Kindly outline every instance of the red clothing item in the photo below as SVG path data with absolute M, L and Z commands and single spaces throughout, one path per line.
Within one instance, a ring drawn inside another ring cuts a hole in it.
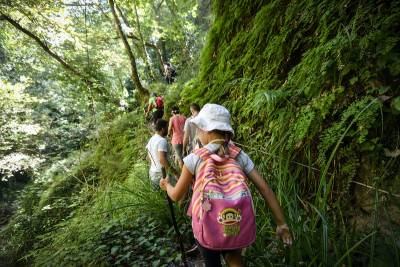
M 183 144 L 184 128 L 184 126 L 186 119 L 183 115 L 177 114 L 179 115 L 174 115 L 170 118 L 170 122 L 172 127 L 172 137 L 171 144 L 175 145 L 176 144 Z

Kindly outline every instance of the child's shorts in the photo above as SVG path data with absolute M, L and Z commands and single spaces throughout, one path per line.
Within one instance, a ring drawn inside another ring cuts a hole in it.
M 175 154 L 180 161 L 184 160 L 183 159 L 183 145 L 181 144 L 174 144 L 172 145 L 174 150 Z
M 160 180 L 164 177 L 162 177 L 162 172 L 157 172 L 149 171 L 149 176 L 153 187 L 158 189 L 159 187 Z
M 149 171 L 149 175 L 151 182 L 153 188 L 156 189 L 160 189 L 159 184 L 161 179 L 164 178 L 162 174 L 162 172 L 155 172 Z M 176 177 L 172 175 L 168 175 L 168 178 L 167 176 L 169 183 L 171 183 L 174 187 L 175 183 L 176 185 L 177 179 Z

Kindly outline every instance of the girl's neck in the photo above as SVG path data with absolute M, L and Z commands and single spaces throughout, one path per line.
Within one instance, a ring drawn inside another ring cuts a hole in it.
M 209 136 L 208 138 L 209 142 L 208 142 L 209 144 L 213 143 L 218 144 L 223 144 L 225 141 L 224 137 L 218 133 L 214 132 L 208 132 Z
M 217 138 L 212 140 L 211 140 L 207 143 L 210 144 L 223 144 L 225 140 L 221 138 Z

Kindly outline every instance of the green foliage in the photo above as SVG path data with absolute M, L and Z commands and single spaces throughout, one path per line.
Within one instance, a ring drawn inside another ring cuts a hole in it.
M 79 153 L 74 154 L 68 159 L 55 162 L 49 172 L 47 172 L 33 183 L 20 192 L 18 199 L 19 209 L 5 228 L 0 234 L 2 237 L 2 249 L 0 252 L 0 259 L 12 266 L 21 264 L 25 264 L 30 261 L 30 257 L 22 258 L 30 250 L 41 245 L 37 241 L 37 237 L 41 235 L 53 230 L 54 226 L 72 217 L 76 208 L 84 202 L 86 192 L 81 187 L 83 185 L 78 182 L 87 174 L 82 170 L 77 169 L 73 166 L 79 159 Z M 72 168 L 71 173 L 65 171 L 70 168 Z
M 163 49 L 162 55 L 178 67 L 178 82 L 172 85 L 148 82 L 150 89 L 166 96 L 166 109 L 177 103 L 187 107 L 190 102 L 223 104 L 231 111 L 237 140 L 251 157 L 274 190 L 286 213 L 295 241 L 292 249 L 285 249 L 280 242 L 272 238 L 274 227 L 271 213 L 266 209 L 264 199 L 254 193 L 258 232 L 256 242 L 244 252 L 249 266 L 383 266 L 400 264 L 398 241 L 399 201 L 391 192 L 397 192 L 400 183 L 398 147 L 400 118 L 398 80 L 400 58 L 398 30 L 400 24 L 400 5 L 398 1 L 356 2 L 347 0 L 333 1 L 230 1 L 213 1 L 214 20 L 198 64 L 196 56 L 202 30 L 195 27 L 197 18 L 194 1 L 138 1 L 141 29 L 147 41 L 157 41 Z M 170 262 L 179 263 L 181 255 L 177 251 L 163 194 L 151 188 L 147 175 L 144 145 L 150 135 L 139 107 L 129 114 L 108 113 L 113 109 L 94 104 L 91 93 L 83 95 L 80 107 L 65 106 L 71 109 L 89 108 L 102 114 L 103 118 L 93 117 L 91 123 L 99 127 L 84 148 L 85 152 L 71 154 L 69 160 L 56 162 L 38 179 L 38 183 L 26 188 L 19 199 L 20 208 L 9 224 L 0 234 L 0 261 L 10 265 L 62 266 L 69 265 L 101 266 L 106 265 L 145 265 L 164 266 Z M 88 8 L 88 20 L 83 20 L 83 11 L 76 7 L 69 9 L 76 17 L 65 22 L 74 29 L 73 39 L 54 44 L 64 57 L 103 82 L 116 98 L 123 98 L 123 81 L 128 75 L 125 68 L 127 60 L 116 43 L 100 42 L 99 36 L 108 36 L 111 25 L 96 9 Z M 0 29 L 2 59 L 17 58 L 16 62 L 7 63 L 22 73 L 27 73 L 28 68 L 19 62 L 28 62 L 26 55 L 40 50 L 21 46 L 26 40 L 6 27 Z M 35 76 L 63 81 L 59 84 L 78 99 L 82 94 L 82 85 L 71 77 L 59 73 L 57 68 L 46 68 L 47 75 L 36 61 L 31 63 Z M 19 1 L 16 7 L 0 4 L 15 16 L 22 17 L 21 23 L 29 25 L 25 14 L 35 15 L 36 6 L 31 2 L 26 9 Z M 32 22 L 35 32 L 47 39 L 54 40 L 47 28 L 38 27 L 54 21 L 48 9 L 42 17 Z M 146 53 L 135 43 L 135 50 L 140 56 L 138 63 L 140 76 L 146 77 Z M 182 211 L 177 209 L 179 223 L 185 234 L 185 243 L 189 240 L 190 226 Z M 132 2 L 118 1 L 129 21 L 135 21 Z M 4 68 L 8 86 L 21 80 L 8 68 Z M 72 139 L 65 132 L 75 133 L 69 123 L 58 123 L 64 129 L 62 139 Z M 13 45 L 25 49 L 20 53 L 10 49 Z M 198 77 L 191 79 L 199 63 L 200 69 Z M 156 53 L 149 52 L 150 60 L 154 65 Z M 58 6 L 52 6 L 53 10 L 63 10 Z M 82 28 L 89 29 L 87 37 Z M 93 63 L 88 65 L 87 54 Z M 37 60 L 46 60 L 42 54 Z M 64 31 L 57 27 L 57 34 Z
M 322 133 L 321 140 L 319 146 L 319 159 L 323 167 L 325 160 L 325 156 L 329 148 L 339 142 L 343 142 L 344 137 L 350 136 L 357 144 L 361 144 L 365 142 L 368 135 L 368 131 L 374 124 L 377 118 L 381 105 L 377 100 L 370 97 L 366 97 L 349 106 L 342 114 L 340 121 L 336 123 Z M 347 128 L 355 124 L 355 129 Z
M 154 260 L 153 266 L 164 266 L 170 262 L 179 262 L 181 256 L 171 239 L 172 233 L 164 196 L 151 190 L 148 180 L 143 145 L 148 139 L 150 133 L 145 124 L 134 89 L 129 96 L 126 91 L 125 82 L 130 76 L 129 62 L 115 31 L 109 31 L 115 26 L 109 18 L 107 1 L 78 3 L 49 3 L 45 1 L 15 1 L 12 5 L 6 1 L 0 1 L 1 15 L 9 16 L 40 39 L 51 51 L 79 73 L 70 73 L 31 38 L 1 18 L 0 25 L 0 141 L 0 201 L 0 265 L 14 266 L 29 265 L 118 265 L 147 264 L 154 251 L 161 251 L 163 255 Z M 207 15 L 208 11 L 194 1 L 136 1 L 139 17 L 135 14 L 132 1 L 116 1 L 128 21 L 124 26 L 130 34 L 143 37 L 147 51 L 143 51 L 140 41 L 129 39 L 137 60 L 137 66 L 140 77 L 145 86 L 166 96 L 170 103 L 177 101 L 183 84 L 193 76 L 198 66 L 197 58 L 206 28 L 206 18 L 201 16 Z M 154 248 L 148 245 L 129 256 L 112 248 L 115 244 L 108 237 L 119 238 L 116 228 L 132 231 L 132 238 L 147 237 L 154 229 L 154 224 L 159 228 L 154 235 Z M 178 71 L 177 81 L 167 90 L 161 72 L 155 78 L 148 74 L 160 67 L 160 60 L 172 62 Z M 149 222 L 149 228 L 141 227 L 138 218 Z M 107 241 L 101 235 L 101 230 L 113 226 L 107 232 Z M 111 246 L 109 250 L 96 250 L 99 245 Z M 128 109 L 133 112 L 120 116 L 120 110 Z M 80 79 L 79 74 L 89 78 L 89 83 Z M 25 179 L 23 184 L 14 183 L 21 177 Z M 21 190 L 29 179 L 32 184 Z M 5 225 L 13 211 L 9 224 Z
M 47 169 L 34 185 L 28 186 L 21 195 L 19 202 L 21 208 L 8 225 L 0 234 L 2 248 L 0 252 L 0 260 L 10 265 L 61 266 L 73 264 L 93 266 L 104 265 L 140 265 L 151 263 L 155 266 L 165 266 L 171 262 L 181 262 L 181 256 L 177 244 L 173 238 L 174 234 L 165 196 L 162 192 L 152 188 L 148 176 L 148 165 L 144 158 L 143 143 L 150 137 L 141 115 L 134 112 L 122 116 L 111 123 L 102 127 L 93 139 L 87 152 L 74 152 L 68 159 L 55 162 L 51 168 Z M 184 221 L 182 213 L 176 210 L 181 226 Z M 189 234 L 188 223 L 180 229 Z
M 33 180 L 40 181 L 39 177 L 43 169 L 67 155 L 73 150 L 78 149 L 85 140 L 91 126 L 86 114 L 85 105 L 74 99 L 71 95 L 59 88 L 60 83 L 51 81 L 38 81 L 23 75 L 19 76 L 14 72 L 9 72 L 15 80 L 0 77 L 0 208 L 0 224 L 5 225 L 16 206 L 14 202 L 25 185 Z M 42 74 L 44 79 L 47 74 Z
M 203 104 L 211 102 L 225 105 L 231 112 L 235 130 L 235 138 L 251 156 L 262 173 L 267 176 L 286 210 L 297 242 L 290 251 L 283 251 L 273 242 L 268 242 L 266 250 L 265 242 L 273 231 L 269 226 L 270 214 L 262 212 L 258 219 L 264 222 L 259 230 L 261 236 L 247 254 L 249 260 L 254 266 L 265 265 L 336 265 L 341 257 L 348 266 L 362 265 L 369 261 L 390 263 L 390 256 L 379 256 L 376 252 L 369 255 L 363 254 L 363 246 L 378 236 L 384 240 L 384 229 L 372 234 L 376 229 L 370 227 L 356 228 L 361 223 L 356 219 L 349 225 L 348 218 L 358 218 L 357 208 L 364 208 L 364 203 L 357 195 L 362 195 L 374 203 L 374 198 L 361 186 L 355 186 L 354 181 L 369 185 L 377 178 L 386 184 L 386 190 L 397 191 L 391 185 L 399 179 L 393 172 L 399 172 L 399 167 L 387 168 L 393 164 L 400 166 L 398 156 L 388 160 L 383 151 L 396 151 L 400 118 L 397 108 L 399 93 L 397 89 L 400 56 L 398 35 L 394 29 L 399 26 L 400 6 L 398 1 L 357 3 L 345 1 L 299 1 L 293 2 L 271 1 L 218 1 L 213 4 L 215 20 L 209 31 L 201 57 L 200 73 L 191 86 L 185 87 L 181 94 L 184 103 L 197 102 Z M 398 248 L 387 241 L 378 245 L 398 260 Z M 263 201 L 256 197 L 257 214 Z M 396 205 L 397 201 L 392 199 L 385 209 Z M 384 221 L 390 225 L 390 219 L 380 213 Z M 351 232 L 351 226 L 358 229 Z
M 56 226 L 53 230 L 38 238 L 43 242 L 44 246 L 30 253 L 35 259 L 36 264 L 40 266 L 49 264 L 50 259 L 54 265 L 64 265 L 72 262 L 88 265 L 108 264 L 117 265 L 140 265 L 151 262 L 159 262 L 154 266 L 162 266 L 181 257 L 176 252 L 176 247 L 172 246 L 169 216 L 164 196 L 151 188 L 147 174 L 147 164 L 144 164 L 142 145 L 147 134 L 142 132 L 146 128 L 138 115 L 128 114 L 102 130 L 96 142 L 96 148 L 93 153 L 81 167 L 88 168 L 88 164 L 93 168 L 98 169 L 99 187 L 91 187 L 95 185 L 88 179 L 80 186 L 89 190 L 87 197 L 81 190 L 80 194 L 88 203 L 80 206 L 75 215 L 65 222 Z M 124 142 L 126 148 L 111 149 L 119 142 Z M 107 157 L 97 158 L 105 150 L 109 151 Z M 155 251 L 163 254 L 157 257 L 153 256 Z M 119 159 L 119 164 L 114 164 L 115 159 Z M 135 128 L 130 124 L 136 121 Z M 59 251 L 61 245 L 63 250 Z
M 151 217 L 143 216 L 139 216 L 134 221 L 127 225 L 129 228 L 124 230 L 119 222 L 108 224 L 106 228 L 101 233 L 101 238 L 95 251 L 102 251 L 102 255 L 109 255 L 106 260 L 107 264 L 117 266 L 133 265 L 138 266 L 146 265 L 152 262 L 152 266 L 166 266 L 173 262 L 179 263 L 181 259 L 181 254 L 177 250 L 176 244 L 171 243 L 171 239 L 164 237 L 167 233 L 161 230 L 165 227 Z
M 386 142 L 384 136 L 377 136 L 377 123 L 383 107 L 388 106 L 388 100 L 381 104 L 377 101 L 366 109 L 362 110 L 369 102 L 383 94 L 396 97 L 394 77 L 388 67 L 399 61 L 399 54 L 393 44 L 399 42 L 388 24 L 397 25 L 399 3 L 389 3 L 381 6 L 380 11 L 374 10 L 373 4 L 359 6 L 344 1 L 337 3 L 303 1 L 298 3 L 284 4 L 279 2 L 263 3 L 257 1 L 242 9 L 239 3 L 215 4 L 217 17 L 209 33 L 206 46 L 202 54 L 200 75 L 193 86 L 185 88 L 182 95 L 186 103 L 197 101 L 202 103 L 215 102 L 225 104 L 232 111 L 239 138 L 245 140 L 251 135 L 262 143 L 267 135 L 267 143 L 271 145 L 284 143 L 289 156 L 294 148 L 301 151 L 318 138 L 319 167 L 324 168 L 326 153 L 339 140 L 356 114 L 362 111 L 354 122 L 354 129 L 349 129 L 346 133 L 345 144 L 350 144 L 352 139 L 357 138 L 358 150 L 363 150 L 362 145 L 368 140 L 378 137 L 377 144 Z M 384 124 L 385 134 L 392 130 L 389 124 Z M 385 113 L 384 116 L 391 119 L 395 113 Z M 289 126 L 288 137 L 281 130 Z M 373 15 L 370 22 L 366 17 L 371 11 Z M 374 151 L 379 153 L 380 146 L 376 145 Z M 368 31 L 364 30 L 370 25 L 375 25 Z M 382 62 L 382 54 L 387 62 Z M 223 10 L 232 10 L 229 14 Z M 376 71 L 373 66 L 379 66 Z M 377 88 L 386 88 L 384 91 Z
M 148 128 L 144 125 L 144 117 L 140 109 L 130 113 L 124 114 L 119 118 L 99 128 L 92 138 L 91 142 L 87 144 L 87 147 L 92 147 L 91 155 L 80 165 L 85 169 L 94 169 L 101 176 L 97 177 L 102 185 L 115 181 L 123 181 L 127 179 L 130 172 L 135 167 L 132 163 L 136 160 L 144 160 L 146 153 L 142 146 L 147 140 L 150 133 Z

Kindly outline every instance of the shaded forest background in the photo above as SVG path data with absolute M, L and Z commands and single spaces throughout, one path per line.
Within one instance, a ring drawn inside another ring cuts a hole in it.
M 190 102 L 223 104 L 231 111 L 236 134 L 235 139 L 251 157 L 275 191 L 285 211 L 296 242 L 289 250 L 274 238 L 274 223 L 261 197 L 256 196 L 258 238 L 244 253 L 249 266 L 400 266 L 400 212 L 399 208 L 400 162 L 400 95 L 399 91 L 400 57 L 400 1 L 213 1 L 190 0 L 126 1 L 122 0 L 38 1 L 0 1 L 0 266 L 131 265 L 179 266 L 181 258 L 163 195 L 150 189 L 147 171 L 148 165 L 143 147 L 151 133 L 146 126 L 143 110 L 150 91 L 165 95 L 167 115 L 171 106 L 178 103 L 187 114 Z M 189 220 L 184 214 L 184 207 L 176 206 L 180 226 L 188 246 L 192 243 Z M 169 85 L 164 82 L 163 65 L 170 61 L 179 73 L 175 83 Z

